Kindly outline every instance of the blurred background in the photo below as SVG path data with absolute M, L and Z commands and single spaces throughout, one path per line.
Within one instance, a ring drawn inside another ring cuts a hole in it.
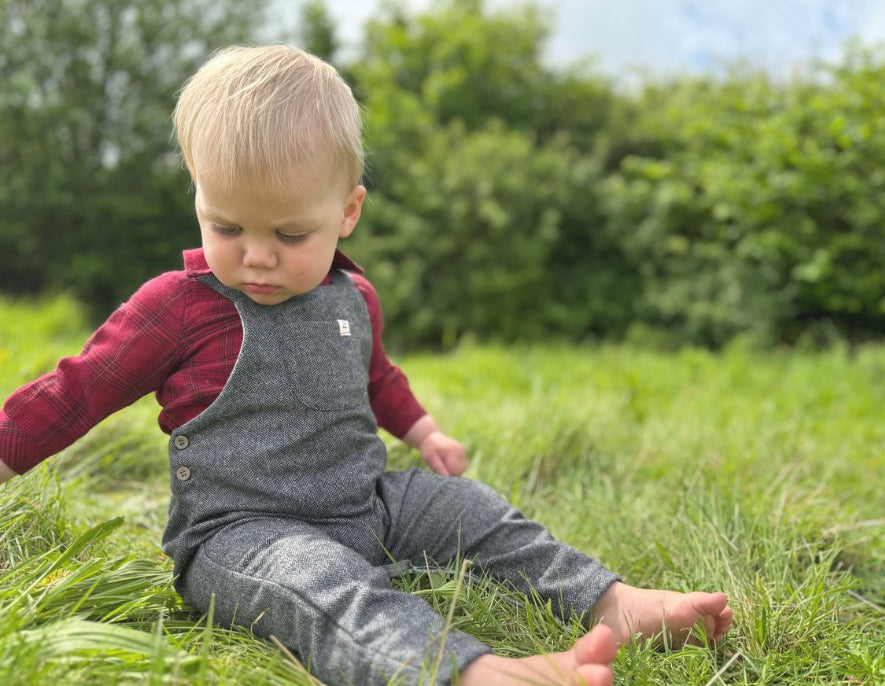
M 67 291 L 83 302 L 97 323 L 148 278 L 181 265 L 180 250 L 199 244 L 190 184 L 171 143 L 171 113 L 179 87 L 213 50 L 234 43 L 284 41 L 302 45 L 336 65 L 364 105 L 370 198 L 358 230 L 342 247 L 366 268 L 384 303 L 389 347 L 448 349 L 462 341 L 625 341 L 654 347 L 815 345 L 882 339 L 885 327 L 885 4 L 872 0 L 571 1 L 444 0 L 440 2 L 230 0 L 0 0 L 0 292 L 12 296 Z

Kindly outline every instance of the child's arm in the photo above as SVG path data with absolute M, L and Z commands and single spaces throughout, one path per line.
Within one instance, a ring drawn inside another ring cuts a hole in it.
M 63 450 L 108 416 L 160 387 L 171 369 L 177 365 L 182 345 L 181 325 L 184 298 L 174 287 L 177 283 L 175 272 L 147 282 L 127 303 L 120 306 L 90 338 L 79 355 L 61 359 L 55 370 L 18 389 L 8 398 L 0 411 L 0 454 L 4 469 L 0 467 L 0 478 L 4 481 L 16 474 L 23 474 L 41 461 Z

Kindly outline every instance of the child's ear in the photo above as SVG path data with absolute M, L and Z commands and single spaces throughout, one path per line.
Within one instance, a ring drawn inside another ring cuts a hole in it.
M 344 214 L 341 225 L 339 237 L 344 239 L 352 233 L 360 217 L 362 208 L 367 192 L 365 187 L 361 185 L 357 185 L 349 193 L 345 201 Z

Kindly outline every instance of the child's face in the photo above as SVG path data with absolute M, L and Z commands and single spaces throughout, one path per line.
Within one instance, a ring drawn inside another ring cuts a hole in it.
M 274 305 L 311 290 L 321 283 L 330 268 L 339 239 L 350 235 L 358 221 L 366 192 L 364 187 L 356 186 L 346 193 L 339 184 L 308 183 L 291 194 L 269 193 L 252 190 L 225 191 L 209 178 L 201 178 L 197 186 L 195 204 L 206 260 L 213 273 L 224 285 L 241 291 L 259 304 Z

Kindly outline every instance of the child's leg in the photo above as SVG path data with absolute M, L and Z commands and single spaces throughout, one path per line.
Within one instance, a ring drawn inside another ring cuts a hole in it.
M 297 654 L 314 674 L 327 683 L 344 686 L 382 686 L 397 673 L 405 684 L 446 684 L 453 675 L 453 668 L 459 670 L 490 650 L 488 646 L 463 633 L 452 632 L 445 638 L 446 644 L 437 679 L 430 681 L 425 675 L 438 654 L 444 622 L 423 599 L 392 589 L 386 571 L 312 526 L 295 521 L 268 519 L 246 521 L 224 528 L 201 546 L 177 587 L 186 601 L 207 612 L 214 595 L 214 615 L 217 625 L 241 624 L 263 637 L 275 636 Z M 366 521 L 364 538 L 375 543 Z
M 618 577 L 592 557 L 555 540 L 546 529 L 537 523 L 526 519 L 501 496 L 484 484 L 469 479 L 446 477 L 420 470 L 384 473 L 379 492 L 386 504 L 391 517 L 390 540 L 385 542 L 394 557 L 421 562 L 425 553 L 434 562 L 444 565 L 459 554 L 471 559 L 480 569 L 526 593 L 537 592 L 545 602 L 549 600 L 559 616 L 567 621 L 573 612 L 588 617 L 590 610 Z
M 695 593 L 689 594 L 638 589 L 623 584 L 597 560 L 555 540 L 542 526 L 526 519 L 502 497 L 483 484 L 465 479 L 445 477 L 418 470 L 408 472 L 385 474 L 381 491 L 392 517 L 390 549 L 398 559 L 421 559 L 422 551 L 438 563 L 445 563 L 459 553 L 474 560 L 483 570 L 527 593 L 533 590 L 545 601 L 549 600 L 562 618 L 568 621 L 571 611 L 611 626 L 619 642 L 625 642 L 636 632 L 648 637 L 661 633 L 666 622 L 670 645 L 681 645 L 693 627 L 701 621 L 711 638 L 718 639 L 729 629 L 732 614 L 722 594 Z

